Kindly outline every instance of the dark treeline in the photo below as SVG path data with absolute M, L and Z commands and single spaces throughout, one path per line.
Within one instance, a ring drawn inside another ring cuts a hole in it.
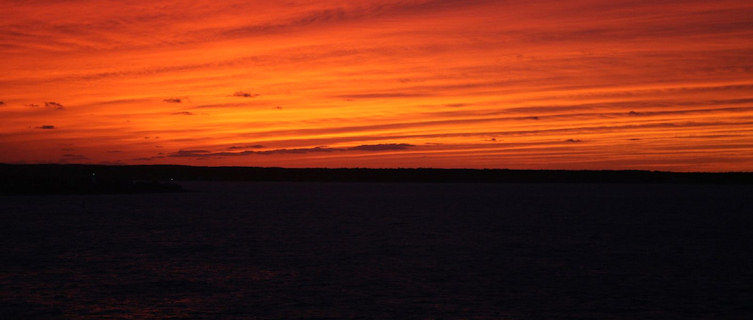
M 753 184 L 753 172 L 707 173 L 685 173 L 629 170 L 619 171 L 524 170 L 490 169 L 387 169 L 345 168 L 337 169 L 315 168 L 296 169 L 291 168 L 229 167 L 201 167 L 170 165 L 144 165 L 122 166 L 88 165 L 60 165 L 52 164 L 22 165 L 0 164 L 0 192 L 7 193 L 113 193 L 175 191 L 181 188 L 169 181 L 287 181 L 350 182 L 394 182 L 501 183 L 624 183 L 647 184 Z

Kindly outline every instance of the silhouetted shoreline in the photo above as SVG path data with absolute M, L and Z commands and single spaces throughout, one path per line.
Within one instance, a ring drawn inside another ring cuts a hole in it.
M 686 173 L 655 171 L 623 170 L 519 170 L 497 169 L 441 169 L 419 168 L 414 169 L 320 168 L 206 167 L 171 165 L 133 165 L 129 166 L 38 164 L 0 164 L 0 193 L 119 193 L 172 192 L 181 191 L 182 187 L 170 181 L 259 181 L 328 182 L 417 182 L 440 183 L 588 183 L 651 184 L 753 184 L 753 172 L 708 173 L 696 172 Z

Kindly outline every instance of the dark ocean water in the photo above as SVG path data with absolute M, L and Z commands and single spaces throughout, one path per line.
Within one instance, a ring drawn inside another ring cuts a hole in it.
M 533 184 L 356 184 L 334 183 L 184 183 L 195 192 L 133 195 L 0 196 L 0 319 L 353 319 L 751 319 L 753 315 L 753 192 L 752 186 Z

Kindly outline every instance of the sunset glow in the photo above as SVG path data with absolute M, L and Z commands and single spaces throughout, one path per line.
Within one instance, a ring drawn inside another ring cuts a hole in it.
M 745 0 L 721 1 L 438 1 L 434 0 L 344 1 L 187 1 L 3 0 L 0 5 L 0 163 L 166 164 L 305 167 L 418 167 L 546 169 L 638 169 L 684 171 L 753 171 L 753 2 Z

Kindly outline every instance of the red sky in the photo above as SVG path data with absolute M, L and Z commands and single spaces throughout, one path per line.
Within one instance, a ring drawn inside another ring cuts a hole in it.
M 408 167 L 554 169 L 642 169 L 682 171 L 753 171 L 753 1 L 740 1 L 460 1 L 452 0 L 358 1 L 203 1 L 1 0 L 0 13 L 0 163 L 92 163 L 226 165 L 301 167 Z

